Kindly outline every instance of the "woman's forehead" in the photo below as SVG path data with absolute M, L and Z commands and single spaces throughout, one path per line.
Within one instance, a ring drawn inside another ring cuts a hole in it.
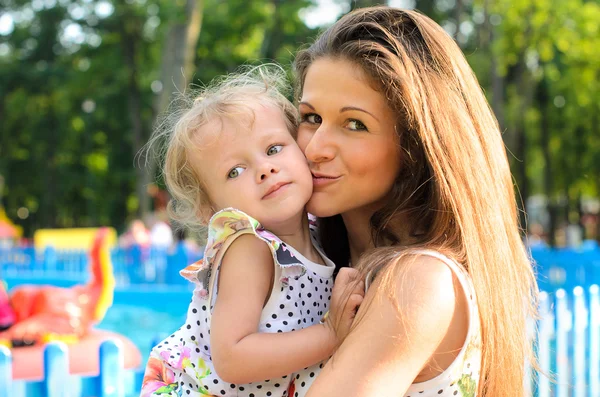
M 343 59 L 323 58 L 317 60 L 308 68 L 303 87 L 300 103 L 306 103 L 321 102 L 343 104 L 342 106 L 354 106 L 371 107 L 386 104 L 385 99 L 380 91 L 376 89 L 359 64 Z

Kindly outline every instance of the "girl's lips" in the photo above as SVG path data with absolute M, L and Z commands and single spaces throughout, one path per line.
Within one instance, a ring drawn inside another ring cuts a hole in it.
M 262 199 L 267 199 L 271 198 L 275 196 L 280 192 L 281 192 L 291 184 L 291 182 L 282 182 L 284 183 L 279 183 L 271 187 L 268 192 L 264 195 Z

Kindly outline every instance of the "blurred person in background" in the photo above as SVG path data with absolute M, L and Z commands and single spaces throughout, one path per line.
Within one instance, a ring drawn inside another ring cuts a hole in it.
M 166 211 L 161 211 L 156 214 L 150 230 L 149 236 L 151 245 L 157 248 L 168 249 L 173 245 L 174 241 L 172 229 L 168 222 L 168 216 Z

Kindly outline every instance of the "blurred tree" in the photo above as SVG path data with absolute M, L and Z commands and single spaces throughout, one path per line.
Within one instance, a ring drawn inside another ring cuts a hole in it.
M 387 5 L 388 2 L 384 0 L 351 0 L 350 3 L 351 9 L 361 8 L 366 7 L 380 5 Z
M 133 157 L 149 136 L 157 117 L 171 101 L 174 92 L 184 91 L 188 82 L 199 86 L 244 64 L 277 61 L 289 70 L 296 49 L 312 41 L 318 31 L 305 26 L 301 10 L 316 4 L 313 0 L 129 0 L 121 3 L 102 0 L 62 0 L 54 3 L 29 0 L 6 0 L 2 13 L 10 16 L 14 26 L 0 31 L 0 173 L 7 179 L 2 199 L 8 215 L 24 227 L 27 234 L 39 227 L 89 226 L 108 223 L 122 229 L 128 219 L 146 213 L 150 208 L 146 188 L 155 173 L 153 168 L 141 169 Z M 600 46 L 600 4 L 582 0 L 551 1 L 547 0 L 415 0 L 413 5 L 437 21 L 458 41 L 479 79 L 498 118 L 522 197 L 540 193 L 546 196 L 554 227 L 580 218 L 579 198 L 600 195 L 600 89 L 600 60 L 593 51 Z M 346 9 L 382 3 L 378 1 L 335 0 Z
M 592 49 L 600 45 L 598 24 L 600 9 L 599 3 L 577 0 L 558 2 L 530 0 L 518 2 L 503 0 L 487 4 L 480 1 L 479 6 L 488 7 L 494 40 L 491 47 L 495 58 L 498 62 L 498 72 L 506 82 L 504 108 L 507 115 L 506 130 L 507 146 L 514 154 L 513 168 L 523 197 L 542 192 L 548 199 L 548 209 L 552 236 L 559 222 L 557 207 L 561 202 L 567 203 L 561 224 L 578 219 L 579 200 L 583 195 L 599 197 L 600 169 L 593 159 L 599 157 L 598 130 L 593 127 L 593 119 L 599 108 L 598 72 L 600 64 Z
M 169 104 L 173 98 L 173 90 L 183 92 L 190 82 L 195 71 L 195 54 L 199 37 L 201 30 L 204 5 L 204 0 L 187 0 L 184 9 L 180 10 L 179 14 L 168 20 L 167 34 L 164 43 L 161 56 L 160 89 L 154 104 L 154 124 L 156 125 L 156 118 L 168 109 Z M 150 212 L 150 197 L 146 188 L 154 182 L 156 171 L 156 161 L 152 156 L 147 158 L 141 150 L 149 136 L 145 136 L 135 143 L 135 154 L 140 156 L 137 166 L 136 191 L 140 206 L 137 214 L 142 218 Z
M 217 76 L 234 71 L 239 65 L 276 61 L 289 70 L 295 52 L 300 46 L 311 41 L 311 35 L 315 34 L 316 30 L 309 28 L 300 17 L 300 11 L 314 4 L 313 0 L 230 0 L 226 3 L 216 0 L 206 0 L 205 8 L 210 11 L 210 17 L 206 17 L 203 24 L 203 31 L 200 37 L 196 54 L 196 74 L 193 81 L 201 85 L 207 83 Z
M 273 1 L 162 0 L 135 0 L 113 3 L 100 0 L 63 0 L 54 3 L 15 0 L 7 2 L 2 12 L 10 15 L 14 25 L 10 31 L 0 33 L 0 172 L 6 179 L 3 199 L 8 215 L 24 227 L 27 235 L 37 228 L 112 224 L 121 230 L 129 218 L 140 216 L 150 209 L 146 188 L 155 172 L 141 168 L 143 158 L 134 163 L 134 156 L 147 139 L 156 119 L 170 102 L 174 92 L 185 90 L 188 82 L 202 84 L 221 74 L 233 71 L 243 63 L 274 59 L 289 69 L 293 53 L 299 45 L 310 41 L 310 35 L 314 33 L 300 18 L 300 10 L 314 4 L 311 0 Z M 23 206 L 29 214 L 18 220 L 17 210 Z M 205 11 L 210 18 L 201 18 Z

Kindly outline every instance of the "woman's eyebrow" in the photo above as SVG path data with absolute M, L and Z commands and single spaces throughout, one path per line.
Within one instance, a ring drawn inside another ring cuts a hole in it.
M 304 105 L 308 107 L 313 110 L 315 110 L 314 105 L 313 107 L 310 103 L 301 101 L 297 104 L 300 105 Z
M 363 112 L 368 114 L 372 117 L 378 121 L 380 120 L 373 114 L 361 108 L 351 106 L 347 106 L 340 109 L 340 113 L 342 113 L 346 111 L 358 111 Z

